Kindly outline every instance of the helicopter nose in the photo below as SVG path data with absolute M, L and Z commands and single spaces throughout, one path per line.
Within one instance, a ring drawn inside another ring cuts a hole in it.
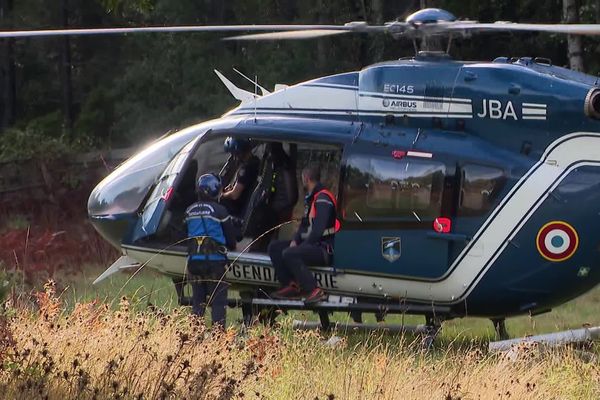
M 118 249 L 120 249 L 121 243 L 137 220 L 139 211 L 149 191 L 173 156 L 179 152 L 184 145 L 194 138 L 204 134 L 208 131 L 209 121 L 182 130 L 153 143 L 123 163 L 96 186 L 90 195 L 88 201 L 88 215 L 93 225 L 100 235 Z
M 142 157 L 138 155 L 127 161 L 102 180 L 94 189 L 89 196 L 87 207 L 90 220 L 96 230 L 101 236 L 119 250 L 122 241 L 138 217 L 137 213 L 151 187 L 166 165 L 169 156 L 163 156 L 163 160 L 158 160 L 147 157 Z
M 129 230 L 132 221 L 135 221 L 135 215 L 123 216 L 118 216 L 109 215 L 105 216 L 90 216 L 90 220 L 96 231 L 108 242 L 114 247 L 119 250 L 121 249 L 121 243 L 126 234 Z
M 137 217 L 136 212 L 137 207 L 133 205 L 134 194 L 130 197 L 127 190 L 119 190 L 119 189 L 110 175 L 93 189 L 89 197 L 88 202 L 88 216 L 93 226 L 98 233 L 115 248 L 120 249 L 120 245 L 126 234 L 129 229 L 130 224 L 134 222 Z

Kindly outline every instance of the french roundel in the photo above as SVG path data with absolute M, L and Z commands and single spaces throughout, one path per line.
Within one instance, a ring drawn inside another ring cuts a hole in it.
M 556 262 L 563 261 L 571 257 L 577 249 L 579 243 L 579 239 L 576 231 L 572 226 L 565 222 L 561 221 L 554 221 L 544 225 L 539 231 L 536 240 L 537 249 L 544 258 L 550 261 Z

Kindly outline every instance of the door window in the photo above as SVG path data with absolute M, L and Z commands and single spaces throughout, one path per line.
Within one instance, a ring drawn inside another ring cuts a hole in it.
M 504 185 L 506 180 L 503 170 L 498 168 L 474 164 L 465 164 L 461 170 L 461 185 L 460 198 L 458 212 L 458 216 L 470 216 L 481 215 L 493 208 L 494 202 Z
M 156 233 L 160 221 L 165 210 L 166 205 L 173 193 L 174 187 L 177 183 L 177 179 L 181 171 L 193 154 L 201 137 L 198 137 L 186 145 L 169 163 L 153 189 L 144 208 L 132 239 L 134 241 L 142 237 L 151 235 Z
M 171 189 L 178 174 L 182 169 L 185 162 L 189 157 L 189 152 L 196 145 L 197 140 L 193 140 L 184 147 L 170 162 L 163 173 L 152 192 L 147 202 L 142 215 L 142 219 L 144 223 L 151 217 L 158 204 L 158 201 L 162 198 L 166 197 L 167 191 Z
M 344 219 L 348 221 L 388 221 L 393 220 L 430 221 L 440 215 L 445 172 L 445 165 L 439 162 L 429 160 L 425 161 L 406 158 L 400 160 L 378 157 L 370 157 L 363 155 L 353 155 L 348 159 L 344 181 L 343 209 L 345 214 Z

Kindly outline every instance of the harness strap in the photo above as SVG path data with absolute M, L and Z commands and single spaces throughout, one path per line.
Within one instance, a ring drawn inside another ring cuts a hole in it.
M 214 254 L 218 254 L 225 255 L 227 251 L 224 245 L 216 240 L 210 236 L 206 235 L 208 232 L 204 218 L 204 216 L 200 216 L 204 230 L 205 235 L 198 236 L 194 237 L 197 245 L 195 253 L 200 255 L 209 256 Z
M 328 196 L 333 203 L 334 211 L 334 226 L 326 229 L 323 232 L 322 237 L 333 235 L 339 231 L 341 227 L 341 223 L 340 222 L 335 215 L 337 208 L 337 203 L 334 196 L 330 191 L 326 189 L 322 189 L 314 195 L 309 214 L 309 223 L 312 228 L 312 222 L 316 215 L 316 203 L 324 200 L 316 200 L 320 194 L 324 194 Z

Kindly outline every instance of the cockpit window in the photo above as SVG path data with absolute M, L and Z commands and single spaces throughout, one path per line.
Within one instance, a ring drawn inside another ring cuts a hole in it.
M 154 143 L 121 165 L 101 182 L 93 191 L 88 202 L 88 215 L 105 215 L 129 213 L 136 212 L 151 186 L 161 174 L 169 160 L 194 138 L 204 134 L 208 129 L 201 125 L 186 129 L 169 137 Z

